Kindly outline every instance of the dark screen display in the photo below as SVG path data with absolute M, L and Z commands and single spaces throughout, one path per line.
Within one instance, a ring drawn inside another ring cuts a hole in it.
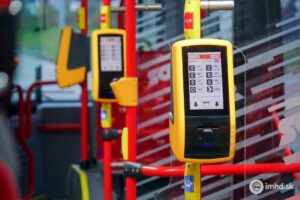
M 218 46 L 192 46 L 188 47 L 183 47 L 182 51 L 183 53 L 183 72 L 184 78 L 185 112 L 186 116 L 194 116 L 219 115 L 229 115 L 228 91 L 227 66 L 227 58 L 226 47 Z
M 222 71 L 221 52 L 188 52 L 188 70 L 189 76 L 188 80 L 189 88 L 189 105 L 190 110 L 215 110 L 224 109 L 223 89 L 222 80 Z
M 123 67 L 122 42 L 122 38 L 119 36 L 101 36 L 100 39 L 99 44 L 100 48 L 101 60 L 101 71 L 104 72 L 118 72 L 122 71 Z
M 101 35 L 98 37 L 99 59 L 99 64 L 100 80 L 99 85 L 99 98 L 104 99 L 113 99 L 115 98 L 110 85 L 113 79 L 120 78 L 124 76 L 124 61 L 123 54 L 124 56 L 123 41 L 123 37 L 119 35 L 111 34 Z
M 183 69 L 185 112 L 185 158 L 204 159 L 209 159 L 227 157 L 229 153 L 230 130 L 229 123 L 229 112 L 227 67 L 227 54 L 226 47 L 220 46 L 205 46 L 197 46 L 183 47 L 182 51 L 183 63 Z

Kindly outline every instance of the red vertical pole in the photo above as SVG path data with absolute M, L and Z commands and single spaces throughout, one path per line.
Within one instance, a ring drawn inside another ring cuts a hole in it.
M 112 156 L 111 152 L 112 146 L 112 142 L 110 141 L 104 141 L 103 145 L 104 149 L 104 200 L 111 200 L 112 198 L 112 167 L 111 169 Z
M 84 163 L 85 162 L 88 160 L 88 96 L 87 81 L 85 80 L 84 82 L 80 84 L 82 90 L 81 99 L 81 159 Z
M 110 6 L 110 0 L 103 0 L 103 5 L 106 6 Z
M 135 0 L 126 0 L 125 2 L 126 8 L 126 12 L 125 16 L 126 20 L 126 32 L 127 54 L 126 65 L 127 63 L 126 76 L 129 77 L 136 77 L 136 19 L 135 4 Z M 126 125 L 128 129 L 128 161 L 132 162 L 136 162 L 136 107 L 128 107 L 126 111 Z M 132 200 L 136 199 L 136 179 L 134 178 L 126 177 L 126 200 Z
M 124 13 L 123 12 L 119 12 L 118 15 L 118 27 L 122 29 L 124 29 L 125 25 L 124 24 Z M 124 6 L 124 0 L 121 0 L 120 5 L 120 6 Z
M 112 200 L 112 170 L 111 166 L 112 160 L 112 141 L 104 141 L 103 144 L 103 157 L 104 175 L 104 200 Z M 110 6 L 111 1 L 109 0 L 103 0 L 102 3 L 103 3 L 102 6 Z M 107 27 L 109 27 L 111 26 L 110 21 L 106 21 L 108 20 L 107 18 L 105 22 Z M 100 18 L 100 23 L 102 23 L 101 20 L 101 15 Z M 109 15 L 111 14 L 109 13 L 105 13 Z M 105 17 L 109 17 L 110 19 L 110 15 Z M 108 129 L 107 129 L 103 131 L 108 131 Z
M 88 159 L 88 95 L 87 80 L 86 80 L 80 84 L 82 90 L 81 99 L 81 159 L 83 163 L 87 161 Z M 85 22 L 84 23 L 85 25 L 83 29 L 81 29 L 81 33 L 84 35 L 87 35 L 88 27 L 87 20 L 88 22 L 88 11 L 87 0 L 81 0 L 81 7 L 84 8 L 85 12 L 85 16 L 84 18 Z

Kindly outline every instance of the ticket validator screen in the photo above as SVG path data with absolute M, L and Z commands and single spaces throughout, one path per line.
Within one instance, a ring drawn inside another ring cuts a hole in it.
M 185 156 L 188 158 L 199 158 L 206 159 L 223 157 L 228 155 L 230 138 L 229 131 L 229 118 L 228 67 L 227 50 L 225 46 L 209 45 L 196 45 L 192 46 L 182 47 L 184 94 L 185 118 L 185 139 Z
M 192 46 L 192 47 L 183 47 L 183 64 L 185 105 L 185 111 L 187 116 L 208 115 L 228 115 L 229 113 L 228 93 L 227 62 L 227 55 L 225 47 L 215 46 Z
M 224 103 L 222 79 L 222 71 L 221 52 L 189 52 L 188 55 L 189 91 L 189 100 L 190 110 L 207 110 L 224 109 Z
M 103 72 L 109 72 L 109 71 L 113 72 L 117 72 L 122 71 L 122 59 L 123 61 L 122 54 L 122 44 L 121 37 L 117 36 L 104 36 L 100 37 L 100 57 L 101 62 L 100 64 L 102 73 Z
M 99 98 L 110 99 L 115 99 L 114 95 L 110 86 L 111 81 L 115 78 L 124 77 L 124 60 L 123 55 L 124 57 L 123 39 L 121 35 L 113 34 L 108 34 L 106 35 L 101 35 L 98 37 L 99 55 L 99 72 L 101 73 L 100 77 L 99 88 Z

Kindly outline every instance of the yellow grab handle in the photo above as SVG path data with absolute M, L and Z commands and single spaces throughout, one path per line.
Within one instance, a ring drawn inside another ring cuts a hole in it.
M 121 146 L 123 158 L 124 160 L 128 160 L 128 128 L 126 127 L 124 127 L 122 133 L 122 137 Z
M 122 77 L 117 81 L 110 84 L 111 87 L 119 105 L 129 107 L 137 106 L 138 102 L 138 82 L 137 78 L 132 78 Z

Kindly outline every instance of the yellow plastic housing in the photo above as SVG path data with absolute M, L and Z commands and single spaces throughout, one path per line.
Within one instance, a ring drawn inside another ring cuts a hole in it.
M 127 107 L 132 107 L 137 106 L 138 102 L 138 82 L 137 78 L 130 78 L 124 77 L 122 78 L 121 78 L 117 81 L 110 84 L 112 88 L 114 94 L 116 98 L 119 105 Z
M 99 98 L 100 80 L 101 79 L 99 63 L 99 46 L 98 36 L 101 35 L 114 35 L 121 36 L 123 39 L 123 60 L 124 76 L 126 73 L 126 34 L 125 30 L 119 29 L 100 29 L 93 32 L 91 37 L 92 59 L 92 96 L 95 101 L 100 102 L 105 102 L 109 103 L 116 102 L 118 101 L 115 99 L 109 99 Z
M 173 107 L 174 123 L 169 119 L 170 135 L 170 143 L 174 154 L 179 161 L 187 163 L 199 163 L 203 164 L 214 163 L 220 163 L 232 160 L 234 156 L 235 150 L 236 120 L 235 113 L 234 81 L 233 64 L 233 54 L 232 47 L 231 43 L 225 40 L 213 39 L 199 39 L 195 40 L 185 40 L 179 41 L 173 44 L 172 49 L 172 76 L 173 100 Z M 216 159 L 197 159 L 185 158 L 184 154 L 185 148 L 185 128 L 184 91 L 183 68 L 182 48 L 190 46 L 197 46 L 199 45 L 222 46 L 226 47 L 227 51 L 228 81 L 229 112 L 230 118 L 230 143 L 229 156 Z
M 86 66 L 81 66 L 75 69 L 68 69 L 68 64 L 71 41 L 72 33 L 72 28 L 70 27 L 64 27 L 61 32 L 61 37 L 60 44 L 57 61 L 57 80 L 59 87 L 63 88 L 67 87 L 80 83 L 84 81 L 86 77 Z

